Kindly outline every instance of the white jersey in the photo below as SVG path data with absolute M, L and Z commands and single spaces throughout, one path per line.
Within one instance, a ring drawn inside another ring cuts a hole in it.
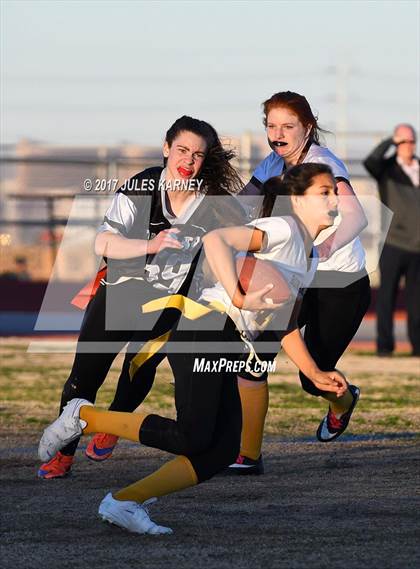
M 267 245 L 263 250 L 253 253 L 257 259 L 271 261 L 276 265 L 288 284 L 291 291 L 292 300 L 290 304 L 291 308 L 302 289 L 308 288 L 313 279 L 318 263 L 317 257 L 312 257 L 308 260 L 303 239 L 296 222 L 292 216 L 263 218 L 252 221 L 247 225 L 264 231 Z M 203 290 L 200 299 L 209 302 L 216 301 L 224 306 L 227 314 L 231 317 L 240 331 L 245 331 L 252 341 L 266 327 L 274 314 L 274 310 L 269 315 L 264 311 L 256 312 L 238 309 L 233 305 L 229 296 L 220 282 L 211 287 Z M 238 253 L 236 257 L 244 256 L 246 253 Z M 315 248 L 312 252 L 316 255 Z
M 360 239 L 357 237 L 346 245 L 339 249 L 328 259 L 319 263 L 318 270 L 322 270 L 346 272 L 357 272 L 363 270 L 365 266 L 365 252 L 361 243 Z M 312 143 L 302 163 L 318 163 L 328 165 L 331 169 L 335 178 L 339 178 L 349 181 L 349 174 L 345 164 L 327 148 Z M 283 172 L 284 166 L 284 160 L 276 152 L 272 151 L 256 168 L 252 176 L 262 183 L 274 176 L 278 176 Z M 315 244 L 320 244 L 332 233 L 336 230 L 337 225 L 341 222 L 341 216 L 337 216 L 334 221 L 334 226 L 326 230 L 322 231 L 315 242 Z
M 143 180 L 155 182 L 155 187 L 165 181 L 165 168 L 151 168 L 140 173 L 131 179 L 129 183 L 118 191 L 106 213 L 98 232 L 110 232 L 131 239 L 151 240 L 163 230 L 175 227 L 179 230 L 175 237 L 182 245 L 182 249 L 165 248 L 153 254 L 125 259 L 107 258 L 107 285 L 117 285 L 130 280 L 143 281 L 163 294 L 177 294 L 183 285 L 188 286 L 192 282 L 189 291 L 195 296 L 200 292 L 201 267 L 199 263 L 202 236 L 216 228 L 215 216 L 208 212 L 208 201 L 204 203 L 204 195 L 191 192 L 183 206 L 182 211 L 178 216 L 171 212 L 167 202 L 168 192 L 161 190 L 141 191 Z M 133 192 L 134 187 L 141 188 Z

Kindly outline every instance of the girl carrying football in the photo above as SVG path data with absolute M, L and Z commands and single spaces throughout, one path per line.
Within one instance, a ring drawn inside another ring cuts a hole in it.
M 71 398 L 80 397 L 93 402 L 117 355 L 128 343 L 127 352 L 112 409 L 123 411 L 133 411 L 148 392 L 153 382 L 157 365 L 166 355 L 158 353 L 145 364 L 140 378 L 132 363 L 140 344 L 169 333 L 179 315 L 176 310 L 162 310 L 158 318 L 140 312 L 140 305 L 149 300 L 179 292 L 192 294 L 201 271 L 197 267 L 201 249 L 201 238 L 210 230 L 226 225 L 236 225 L 244 220 L 238 201 L 230 194 L 237 193 L 243 186 L 230 162 L 234 154 L 223 147 L 215 129 L 205 121 L 183 115 L 168 129 L 163 146 L 164 165 L 146 169 L 133 177 L 116 193 L 96 237 L 95 248 L 97 254 L 107 258 L 106 276 L 87 308 L 80 332 L 73 366 L 62 392 L 60 412 Z M 45 480 L 66 476 L 71 468 L 78 443 L 76 439 L 39 468 L 37 475 Z M 97 460 L 106 458 L 106 446 L 97 448 L 95 441 L 87 448 L 90 458 Z
M 149 476 L 113 494 L 109 493 L 100 504 L 99 513 L 103 519 L 137 533 L 171 533 L 170 529 L 152 522 L 145 507 L 152 499 L 193 486 L 206 480 L 225 468 L 234 460 L 239 449 L 241 426 L 241 406 L 235 373 L 215 371 L 206 368 L 193 372 L 196 359 L 214 359 L 215 354 L 208 354 L 208 347 L 217 342 L 220 347 L 216 356 L 232 362 L 238 361 L 245 347 L 251 360 L 258 360 L 258 336 L 271 318 L 261 319 L 261 312 L 272 315 L 271 325 L 279 315 L 284 320 L 285 310 L 289 321 L 286 330 L 278 333 L 285 351 L 315 386 L 340 397 L 348 390 L 345 378 L 338 372 L 321 372 L 308 352 L 295 322 L 293 307 L 280 306 L 268 301 L 271 284 L 245 295 L 238 282 L 235 266 L 235 251 L 253 252 L 261 260 L 268 259 L 280 269 L 295 297 L 311 280 L 316 267 L 316 257 L 312 253 L 312 243 L 322 227 L 332 225 L 337 212 L 336 185 L 330 169 L 326 165 L 306 164 L 292 169 L 281 181 L 278 177 L 265 185 L 266 194 L 265 205 L 269 216 L 274 196 L 288 196 L 288 206 L 281 216 L 262 217 L 245 226 L 217 229 L 203 237 L 207 259 L 218 281 L 215 286 L 204 289 L 197 302 L 179 293 L 165 299 L 165 306 L 171 306 L 182 314 L 176 328 L 171 332 L 171 341 L 176 345 L 183 341 L 187 347 L 182 352 L 168 349 L 167 356 L 174 375 L 177 418 L 173 420 L 153 414 L 129 413 L 98 410 L 86 399 L 74 399 L 68 403 L 60 417 L 44 431 L 39 448 L 41 461 L 53 457 L 64 446 L 82 434 L 104 432 L 178 455 Z M 143 311 L 158 309 L 161 298 L 144 304 Z M 150 354 L 148 348 L 143 355 L 145 362 Z

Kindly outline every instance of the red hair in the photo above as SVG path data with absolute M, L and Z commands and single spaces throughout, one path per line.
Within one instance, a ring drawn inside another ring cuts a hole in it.
M 264 126 L 267 126 L 267 116 L 271 110 L 279 107 L 286 108 L 297 116 L 304 127 L 311 127 L 310 140 L 320 145 L 319 134 L 321 130 L 317 122 L 317 118 L 313 113 L 307 99 L 302 95 L 289 91 L 282 92 L 276 93 L 262 103 L 264 116 L 263 120 Z

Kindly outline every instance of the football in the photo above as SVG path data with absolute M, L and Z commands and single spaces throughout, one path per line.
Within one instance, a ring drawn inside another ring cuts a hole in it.
M 269 284 L 274 285 L 272 289 L 266 294 L 265 298 L 275 304 L 283 303 L 290 299 L 291 293 L 289 286 L 285 279 L 281 273 L 272 262 L 265 260 L 260 260 L 252 255 L 241 256 L 236 259 L 236 268 L 240 285 L 244 293 L 253 292 L 262 288 Z

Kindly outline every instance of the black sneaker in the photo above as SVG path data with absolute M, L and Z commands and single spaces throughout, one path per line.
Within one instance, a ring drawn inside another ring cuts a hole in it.
M 338 419 L 330 409 L 327 414 L 323 419 L 318 427 L 316 435 L 318 440 L 321 442 L 331 442 L 341 435 L 346 429 L 349 423 L 351 416 L 360 397 L 360 390 L 357 386 L 349 385 L 349 389 L 353 396 L 353 401 L 348 411 L 343 414 Z
M 237 459 L 234 463 L 230 465 L 226 471 L 227 474 L 240 475 L 260 475 L 264 474 L 264 465 L 262 455 L 257 459 L 255 460 L 239 454 Z

